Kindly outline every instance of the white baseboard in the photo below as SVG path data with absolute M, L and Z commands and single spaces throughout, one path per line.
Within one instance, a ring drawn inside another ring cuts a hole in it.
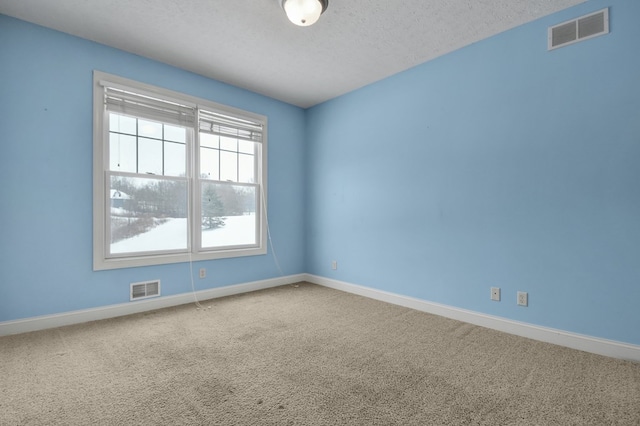
M 192 303 L 196 300 L 193 293 L 184 293 L 179 295 L 167 296 L 101 307 L 42 316 L 4 322 L 0 322 L 0 336 L 29 332 L 92 321 L 105 319 L 185 304 Z M 200 301 L 243 293 L 305 281 L 306 274 L 300 274 L 240 284 L 198 291 L 194 294 Z
M 304 277 L 307 282 L 410 308 L 512 334 L 532 339 L 610 357 L 640 362 L 640 346 L 622 342 L 614 341 L 516 321 L 467 310 L 383 291 L 349 283 L 309 274 Z
M 198 291 L 195 294 L 198 300 L 205 300 L 249 292 L 304 281 L 433 314 L 536 340 L 610 357 L 640 362 L 640 346 L 534 325 L 436 303 L 309 274 L 298 274 L 288 276 Z M 0 336 L 23 333 L 127 315 L 195 302 L 194 293 L 175 295 L 89 309 L 35 317 L 4 322 L 0 322 Z

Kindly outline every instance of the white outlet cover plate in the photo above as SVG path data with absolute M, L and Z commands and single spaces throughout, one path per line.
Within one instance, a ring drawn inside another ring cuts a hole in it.
M 521 291 L 517 292 L 517 304 L 521 306 L 528 306 L 528 293 L 526 292 L 519 292 Z

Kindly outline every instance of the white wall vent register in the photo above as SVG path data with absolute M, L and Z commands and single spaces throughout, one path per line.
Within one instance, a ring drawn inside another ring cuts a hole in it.
M 155 281 L 150 281 L 134 283 L 130 283 L 130 301 L 137 300 L 159 296 L 160 294 L 160 280 L 153 280 Z
M 548 28 L 548 50 L 551 50 L 591 38 L 609 33 L 609 17 L 608 8 L 598 11 Z

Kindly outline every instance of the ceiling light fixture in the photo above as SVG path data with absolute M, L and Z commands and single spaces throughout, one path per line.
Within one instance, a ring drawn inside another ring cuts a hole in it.
M 300 26 L 309 26 L 317 22 L 320 16 L 328 7 L 328 0 L 279 0 L 282 7 L 285 11 L 289 20 L 293 23 Z

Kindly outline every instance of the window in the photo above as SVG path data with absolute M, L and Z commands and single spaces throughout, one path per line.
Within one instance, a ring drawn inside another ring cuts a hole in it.
M 266 183 L 266 117 L 95 71 L 94 76 L 94 270 L 262 254 L 266 253 L 266 224 L 264 190 Z

